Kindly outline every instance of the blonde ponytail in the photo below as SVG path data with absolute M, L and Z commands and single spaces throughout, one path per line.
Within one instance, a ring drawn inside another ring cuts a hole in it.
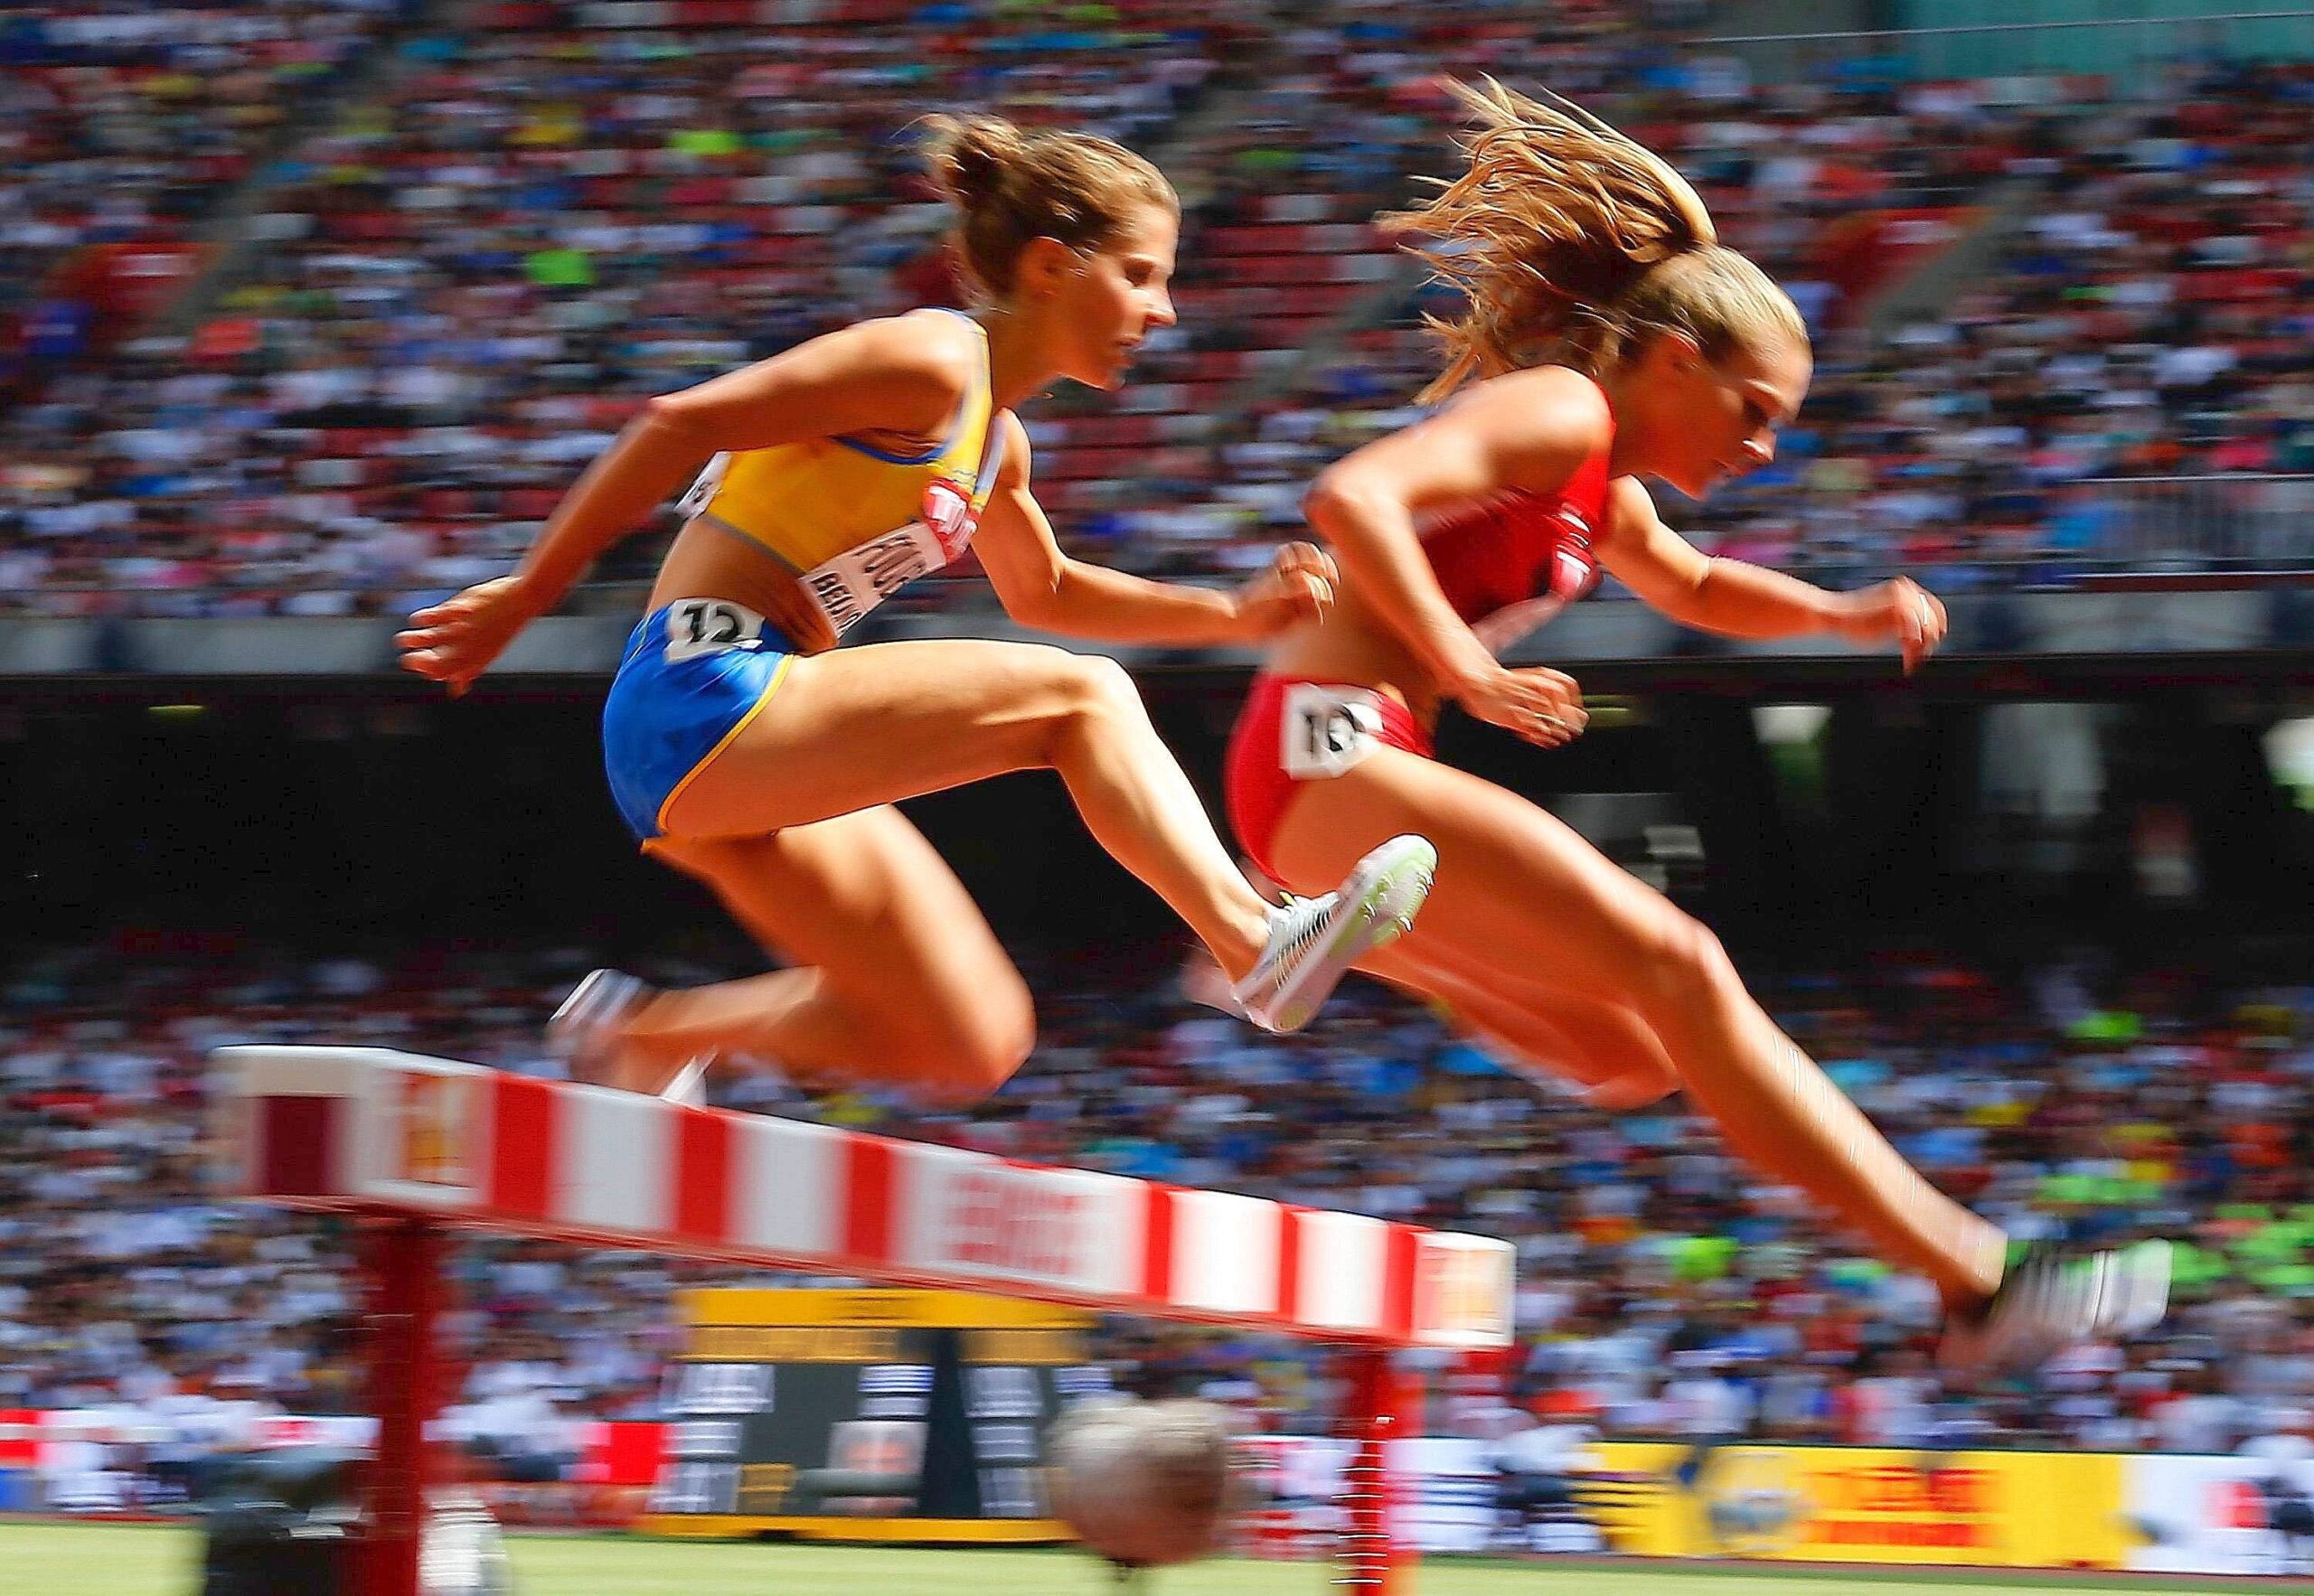
M 1701 197 L 1669 164 L 1605 122 L 1557 96 L 1533 100 L 1488 79 L 1482 88 L 1450 86 L 1472 120 L 1459 145 L 1470 165 L 1423 207 L 1381 218 L 1384 230 L 1417 239 L 1409 247 L 1467 301 L 1454 318 L 1425 317 L 1445 346 L 1448 364 L 1421 397 L 1440 399 L 1470 379 L 1547 363 L 1564 363 L 1599 377 L 1651 332 L 1681 331 L 1715 358 L 1771 327 L 1806 342 L 1805 329 L 1789 298 L 1748 260 L 1722 246 Z

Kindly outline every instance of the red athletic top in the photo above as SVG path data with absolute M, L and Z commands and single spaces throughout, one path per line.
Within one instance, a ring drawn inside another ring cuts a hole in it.
M 1424 548 L 1445 596 L 1463 620 L 1473 624 L 1510 606 L 1545 596 L 1570 603 L 1593 590 L 1599 574 L 1592 546 L 1607 528 L 1608 464 L 1613 437 L 1612 421 L 1608 442 L 1584 461 L 1564 488 L 1550 495 L 1514 489 L 1449 512 L 1420 532 Z

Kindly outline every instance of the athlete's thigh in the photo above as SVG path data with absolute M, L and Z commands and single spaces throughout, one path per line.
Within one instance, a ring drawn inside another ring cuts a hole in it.
M 944 1025 L 959 1015 L 987 1016 L 994 1007 L 1026 1008 L 1026 985 L 962 883 L 916 827 L 894 808 L 880 806 L 765 836 L 732 839 L 658 839 L 653 853 L 705 881 L 757 939 L 796 965 L 817 968 L 831 986 L 905 1022 L 921 1019 Z
M 1668 1051 L 1646 1019 L 1629 1006 L 1578 990 L 1571 981 L 1554 978 L 1547 969 L 1522 973 L 1500 959 L 1482 959 L 1437 939 L 1421 943 L 1406 936 L 1360 963 L 1361 971 L 1441 1001 L 1461 1019 L 1521 1054 L 1586 1084 L 1645 1074 L 1669 1083 L 1676 1073 Z
M 1402 940 L 1408 956 L 1432 948 L 1466 971 L 1472 966 L 1529 981 L 1540 972 L 1603 1000 L 1617 1001 L 1645 962 L 1692 929 L 1693 923 L 1665 898 L 1614 865 L 1578 833 L 1531 802 L 1481 778 L 1395 747 L 1384 746 L 1337 777 L 1308 783 L 1281 823 L 1270 853 L 1296 891 L 1340 878 L 1362 851 L 1397 832 L 1417 831 L 1437 845 L 1439 862 L 1434 887 L 1413 931 Z
M 1053 725 L 1093 691 L 1132 693 L 1115 662 L 1039 644 L 956 639 L 863 645 L 795 659 L 780 683 L 725 745 L 697 770 L 666 807 L 667 831 L 691 837 L 744 835 L 792 828 L 1044 763 Z

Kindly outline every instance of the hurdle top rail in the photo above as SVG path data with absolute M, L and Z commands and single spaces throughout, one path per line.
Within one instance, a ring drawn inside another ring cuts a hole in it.
M 990 1155 L 749 1113 L 681 1107 L 653 1097 L 372 1047 L 249 1046 L 220 1049 L 217 1102 L 228 1188 L 239 1195 L 299 1208 L 406 1216 L 435 1224 L 907 1284 L 973 1289 L 1159 1319 L 1265 1328 L 1293 1336 L 1373 1346 L 1475 1349 L 1506 1346 L 1511 1338 L 1514 1257 L 1508 1242 L 1107 1174 L 1022 1164 Z

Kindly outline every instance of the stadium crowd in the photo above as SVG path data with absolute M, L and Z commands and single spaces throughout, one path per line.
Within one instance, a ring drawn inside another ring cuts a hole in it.
M 219 0 L 204 4 L 148 4 L 144 0 L 78 0 L 78 4 L 13 5 L 0 21 L 0 400 L 15 384 L 102 344 L 106 333 L 75 257 L 146 246 L 183 245 L 235 182 L 244 179 L 297 120 L 300 106 L 315 106 L 415 8 L 410 0 Z
M 279 4 L 117 16 L 131 61 L 230 60 L 202 92 L 274 107 L 279 74 L 322 71 L 363 44 L 391 53 L 324 127 L 270 168 L 197 324 L 73 362 L 0 417 L 0 613 L 330 614 L 390 612 L 502 569 L 640 397 L 784 348 L 841 318 L 954 296 L 934 207 L 909 172 L 908 124 L 926 111 L 973 104 L 1115 134 L 1159 157 L 1185 193 L 1181 327 L 1153 343 L 1121 397 L 1060 396 L 1033 418 L 1040 490 L 1075 544 L 1132 569 L 1204 577 L 1243 568 L 1299 526 L 1298 495 L 1319 465 L 1405 416 L 1427 371 L 1411 272 L 1370 223 L 1444 162 L 1442 72 L 1551 85 L 1618 120 L 1696 176 L 1729 236 L 1787 282 L 1821 333 L 1817 390 L 1777 464 L 1693 516 L 1718 549 L 1857 582 L 1906 566 L 1945 586 L 2062 579 L 2087 565 L 2295 560 L 2314 457 L 2308 273 L 2314 268 L 2314 78 L 2305 65 L 2182 65 L 2150 88 L 2046 77 L 1920 83 L 1884 59 L 1791 82 L 1756 82 L 1738 58 L 1668 42 L 1692 6 L 1569 4 L 1545 23 L 1489 0 L 1408 8 L 1350 0 L 1314 7 L 1142 0 L 1097 6 L 826 0 L 776 29 L 710 4 L 682 29 L 603 26 L 604 9 L 542 0 L 472 6 L 453 24 L 376 0 Z M 248 164 L 237 115 L 212 138 L 172 139 L 167 109 L 72 122 L 93 91 L 47 117 L 0 202 L 1 247 L 54 249 L 145 225 L 161 210 L 87 164 L 109 138 L 202 166 L 205 184 L 167 169 L 146 186 L 195 218 Z M 1905 315 L 1869 322 L 1858 313 L 1911 262 L 1970 237 L 1989 262 Z M 103 68 L 47 69 L 17 93 L 61 95 Z M 2106 478 L 2236 477 L 2217 486 L 2127 488 Z M 969 585 L 926 583 L 910 606 L 968 603 Z M 652 549 L 641 539 L 602 574 L 635 576 Z
M 1350 990 L 1307 1035 L 1274 1039 L 1185 1001 L 1155 961 L 1032 964 L 1044 1037 L 1018 1079 L 971 1113 L 916 1114 L 896 1102 L 848 1095 L 806 1100 L 770 1076 L 735 1076 L 717 1087 L 726 1102 L 991 1150 L 1502 1235 L 1521 1255 L 1518 1351 L 1486 1379 L 1438 1381 L 1428 1432 L 1489 1436 L 1542 1414 L 1623 1434 L 2208 1450 L 2308 1445 L 2314 1394 L 2314 985 L 2253 986 L 2250 961 L 2224 955 L 2140 972 L 2083 952 L 1999 977 L 1943 957 L 1902 952 L 1768 983 L 1778 1016 L 1934 1178 L 2024 1236 L 2163 1235 L 2180 1241 L 2177 1311 L 2153 1338 L 2076 1349 L 2026 1378 L 1946 1384 L 1932 1366 L 1938 1307 L 1923 1281 L 1885 1270 L 1824 1229 L 1791 1192 L 1755 1180 L 1678 1101 L 1611 1120 L 1510 1073 L 1430 1015 L 1371 987 Z M 0 986 L 0 1404 L 151 1413 L 188 1435 L 225 1435 L 252 1414 L 356 1412 L 344 1236 L 329 1222 L 224 1202 L 204 1188 L 203 1054 L 239 1039 L 364 1041 L 542 1071 L 538 1027 L 586 956 L 443 947 L 387 963 L 352 956 L 308 961 L 223 945 L 190 956 L 91 948 L 15 962 Z M 455 1333 L 465 1377 L 451 1431 L 478 1450 L 550 1474 L 577 1421 L 657 1416 L 663 1364 L 676 1345 L 673 1288 L 734 1278 L 723 1268 L 503 1239 L 461 1248 Z M 1328 1422 L 1324 1373 L 1293 1346 L 1261 1338 L 1117 1325 L 1104 1344 L 1131 1385 L 1229 1401 L 1251 1426 L 1293 1433 Z M 729 973 L 703 953 L 652 970 L 666 981 Z

